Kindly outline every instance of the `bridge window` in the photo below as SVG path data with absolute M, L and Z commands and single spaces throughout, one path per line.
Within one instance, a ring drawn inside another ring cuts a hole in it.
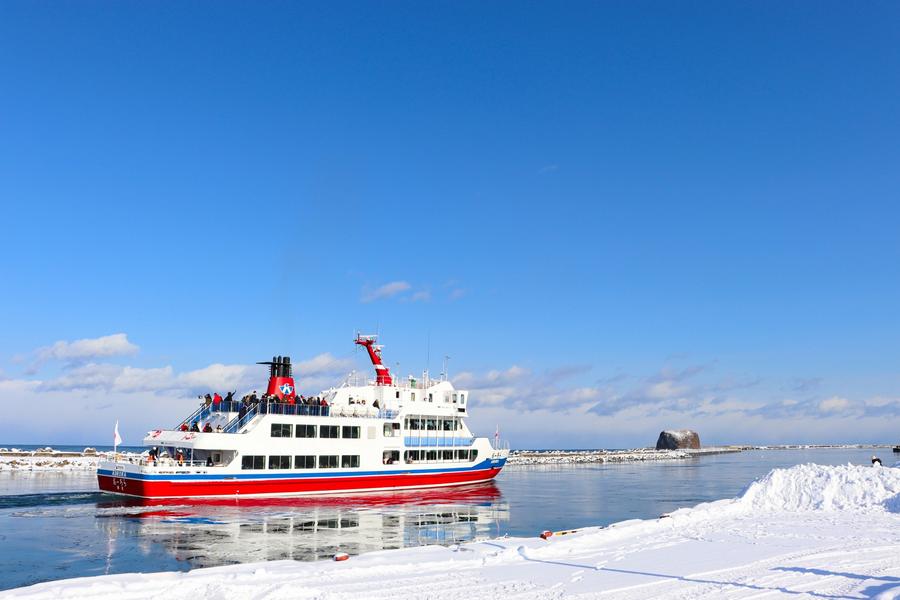
M 261 469 L 265 468 L 265 456 L 252 456 L 248 455 L 242 457 L 242 470 Z
M 468 460 L 468 450 L 456 450 L 455 452 L 455 456 L 456 460 Z
M 474 461 L 476 460 L 478 455 L 478 451 L 473 449 L 474 450 L 470 450 L 470 461 Z
M 343 455 L 341 458 L 341 468 L 359 468 L 359 455 Z
M 338 455 L 320 455 L 319 458 L 319 468 L 338 468 Z
M 461 404 L 465 404 L 465 394 L 462 394 L 462 392 L 459 396 L 459 403 Z
M 289 424 L 271 424 L 271 437 L 291 437 L 293 427 Z
M 291 469 L 291 456 L 287 455 L 279 455 L 277 456 L 269 456 L 268 465 L 269 469 Z
M 294 469 L 311 469 L 315 468 L 316 458 L 314 455 L 298 455 L 294 457 Z
M 458 401 L 458 396 L 455 392 L 452 396 L 452 401 L 453 403 L 457 403 Z
M 400 459 L 400 454 L 399 450 L 387 450 L 383 452 L 383 457 L 382 461 L 384 465 L 398 463 Z
M 341 437 L 351 439 L 358 439 L 360 436 L 360 426 L 342 426 L 342 433 Z
M 301 424 L 296 426 L 296 438 L 316 438 L 316 425 Z
M 445 431 L 451 431 L 455 428 L 453 426 L 454 423 L 452 419 L 444 419 L 442 422 L 442 429 Z
M 435 419 L 427 419 L 426 424 L 427 422 L 427 430 L 437 430 L 437 420 Z
M 453 460 L 453 450 L 442 450 L 441 453 L 441 460 Z
M 320 438 L 339 438 L 339 426 L 335 425 L 321 425 L 320 428 Z

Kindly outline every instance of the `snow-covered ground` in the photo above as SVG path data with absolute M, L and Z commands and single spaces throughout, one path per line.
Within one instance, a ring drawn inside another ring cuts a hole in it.
M 648 448 L 642 448 L 627 450 L 518 450 L 512 451 L 508 460 L 509 465 L 571 464 L 586 463 L 616 463 L 650 461 L 680 460 L 698 456 L 742 451 L 742 447 L 710 447 L 701 449 L 669 450 L 659 450 Z
M 900 468 L 802 465 L 787 469 L 777 469 L 749 487 L 741 497 L 679 510 L 654 520 L 630 521 L 540 538 L 541 523 L 535 522 L 535 537 L 487 540 L 448 547 L 433 546 L 370 553 L 341 562 L 302 563 L 283 561 L 201 569 L 185 573 L 133 574 L 65 580 L 0 592 L 0 598 L 57 599 L 215 598 L 225 600 L 268 598 L 374 599 L 441 598 L 455 599 L 558 598 L 788 598 L 900 598 Z
M 61 452 L 48 448 L 41 450 L 33 451 L 14 448 L 0 448 L 0 472 L 19 471 L 69 471 L 96 470 L 100 460 L 110 458 L 113 452 L 101 452 L 88 448 L 81 452 Z M 126 459 L 139 460 L 140 454 L 118 452 L 118 456 Z

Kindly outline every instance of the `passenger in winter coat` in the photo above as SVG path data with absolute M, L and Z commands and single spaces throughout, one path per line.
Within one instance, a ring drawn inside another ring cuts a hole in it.
M 207 422 L 203 429 L 203 432 L 208 433 L 214 432 L 213 431 L 213 429 L 210 423 L 208 422 Z

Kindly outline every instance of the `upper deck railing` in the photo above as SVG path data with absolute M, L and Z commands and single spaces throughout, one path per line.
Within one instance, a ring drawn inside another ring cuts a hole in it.
M 396 418 L 400 411 L 361 406 L 340 406 L 336 407 L 316 405 L 263 402 L 248 404 L 238 401 L 220 401 L 222 402 L 201 406 L 187 419 L 179 423 L 175 429 L 180 428 L 184 423 L 191 427 L 196 421 L 201 428 L 202 422 L 208 419 L 214 414 L 238 413 L 223 428 L 223 433 L 237 433 L 252 421 L 256 416 L 270 414 L 294 416 L 313 416 L 317 417 L 338 416 L 365 418 L 388 419 Z

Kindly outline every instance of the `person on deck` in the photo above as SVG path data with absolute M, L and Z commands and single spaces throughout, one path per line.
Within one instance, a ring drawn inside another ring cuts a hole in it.
M 187 432 L 189 429 L 187 422 L 183 422 L 180 427 L 180 431 L 185 432 Z
M 190 428 L 191 433 L 192 432 L 200 432 L 198 421 L 194 421 Z
M 208 422 L 207 422 L 203 429 L 204 434 L 205 433 L 209 433 L 213 432 L 213 429 L 210 423 Z
M 216 431 L 217 433 L 221 433 L 223 432 L 223 428 L 221 424 L 219 424 L 218 426 L 217 424 Z
M 212 402 L 213 406 L 217 408 L 219 406 L 222 401 L 222 397 L 217 393 L 215 393 L 213 397 Z
M 212 403 L 212 399 L 211 394 L 207 393 L 204 398 L 204 402 L 206 407 L 210 407 Z
M 375 399 L 372 406 L 377 409 L 381 408 L 380 407 L 378 399 Z

